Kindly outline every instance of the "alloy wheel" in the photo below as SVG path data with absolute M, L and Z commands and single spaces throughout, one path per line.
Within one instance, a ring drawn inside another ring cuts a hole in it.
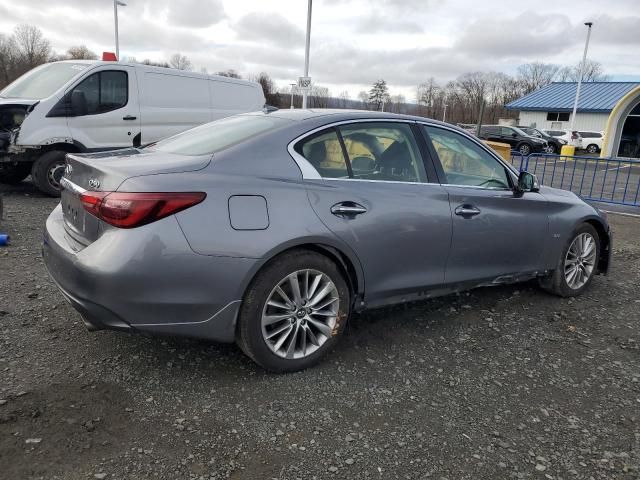
M 529 146 L 527 145 L 521 145 L 519 149 L 520 154 L 525 155 L 529 155 L 529 154 L 531 150 Z
M 564 273 L 567 284 L 572 290 L 577 290 L 584 286 L 589 280 L 595 267 L 596 255 L 596 242 L 593 236 L 589 233 L 580 233 L 573 241 L 566 254 L 564 265 Z
M 270 293 L 264 307 L 261 320 L 263 339 L 271 351 L 282 358 L 295 359 L 307 357 L 319 349 L 332 336 L 337 323 L 340 301 L 339 293 L 335 284 L 327 275 L 317 270 L 307 269 L 294 272 L 282 279 Z

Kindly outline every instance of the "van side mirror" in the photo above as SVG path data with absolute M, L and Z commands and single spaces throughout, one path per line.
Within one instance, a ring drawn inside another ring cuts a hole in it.
M 526 171 L 522 171 L 519 175 L 517 184 L 516 193 L 535 192 L 539 192 L 539 184 L 536 176 Z
M 73 116 L 80 116 L 88 114 L 88 107 L 86 97 L 83 91 L 79 90 L 75 90 L 71 92 L 70 103 L 70 114 Z

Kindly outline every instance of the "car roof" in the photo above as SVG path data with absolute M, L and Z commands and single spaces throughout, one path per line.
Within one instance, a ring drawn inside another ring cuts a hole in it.
M 262 115 L 275 117 L 290 120 L 296 122 L 318 119 L 326 117 L 328 123 L 353 120 L 369 119 L 376 120 L 396 120 L 417 121 L 436 125 L 440 125 L 455 129 L 464 132 L 464 130 L 454 125 L 425 117 L 410 115 L 385 112 L 351 109 L 317 109 L 279 109 L 268 112 L 264 110 L 259 112 L 252 112 L 244 115 Z

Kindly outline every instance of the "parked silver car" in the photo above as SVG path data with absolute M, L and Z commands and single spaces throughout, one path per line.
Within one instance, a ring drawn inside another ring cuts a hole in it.
M 47 219 L 43 251 L 46 267 L 64 295 L 81 314 L 89 328 L 188 336 L 238 343 L 248 356 L 270 371 L 293 371 L 312 366 L 334 346 L 353 311 L 437 296 L 485 285 L 496 285 L 538 278 L 543 288 L 563 296 L 579 295 L 598 273 L 606 273 L 612 248 L 609 227 L 605 216 L 572 193 L 538 185 L 533 175 L 516 171 L 479 140 L 450 125 L 418 117 L 359 111 L 289 110 L 236 116 L 204 125 L 144 148 L 85 155 L 68 154 L 61 203 Z

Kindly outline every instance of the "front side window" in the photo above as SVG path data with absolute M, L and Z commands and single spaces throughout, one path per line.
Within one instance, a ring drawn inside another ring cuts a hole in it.
M 435 127 L 425 126 L 426 131 L 438 156 L 446 177 L 444 183 L 455 185 L 481 187 L 493 189 L 510 189 L 510 185 L 505 167 L 497 160 L 473 141 L 455 132 Z
M 305 139 L 296 145 L 295 150 L 308 160 L 323 178 L 350 178 L 356 180 L 396 181 L 401 182 L 426 182 L 425 168 L 410 126 L 402 123 L 369 122 L 343 125 L 334 128 L 330 128 Z
M 71 100 L 74 110 L 75 115 L 91 115 L 109 112 L 124 107 L 128 101 L 128 76 L 126 72 L 122 71 L 103 71 L 93 74 L 84 80 L 71 91 Z
M 514 132 L 515 131 L 511 129 L 506 127 L 501 127 L 501 135 L 511 137 Z

